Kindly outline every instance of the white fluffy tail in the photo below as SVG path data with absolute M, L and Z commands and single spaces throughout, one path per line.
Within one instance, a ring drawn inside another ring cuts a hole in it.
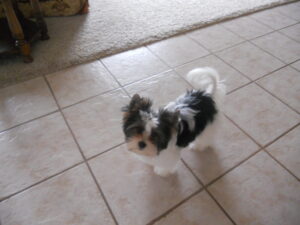
M 204 67 L 202 68 L 197 68 L 190 71 L 187 75 L 187 81 L 191 83 L 193 87 L 199 90 L 204 91 L 209 94 L 215 97 L 219 100 L 222 100 L 225 95 L 226 91 L 226 88 L 222 80 L 221 82 L 220 79 L 218 72 L 212 68 L 208 67 Z

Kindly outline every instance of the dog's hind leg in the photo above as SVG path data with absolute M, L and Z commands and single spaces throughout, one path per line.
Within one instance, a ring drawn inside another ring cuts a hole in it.
M 220 124 L 219 118 L 212 123 L 213 124 L 208 125 L 205 129 L 189 146 L 192 150 L 204 151 L 205 150 L 209 147 L 213 147 L 214 142 L 218 128 Z

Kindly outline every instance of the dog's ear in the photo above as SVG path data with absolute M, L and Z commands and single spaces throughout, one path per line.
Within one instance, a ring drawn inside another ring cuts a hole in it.
M 135 94 L 131 99 L 131 100 L 128 106 L 123 109 L 128 111 L 126 112 L 131 112 L 146 111 L 146 112 L 150 111 L 150 109 L 152 105 L 152 101 L 148 98 L 141 97 L 137 94 Z
M 133 101 L 139 101 L 141 98 L 139 94 L 134 94 L 132 98 Z
M 132 111 L 132 110 L 134 107 L 140 100 L 141 99 L 139 95 L 137 94 L 135 94 L 131 99 L 129 104 L 125 106 L 124 105 L 121 109 L 122 112 L 126 113 Z

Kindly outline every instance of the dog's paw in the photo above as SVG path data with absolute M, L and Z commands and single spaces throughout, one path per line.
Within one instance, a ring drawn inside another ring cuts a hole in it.
M 196 144 L 192 143 L 190 145 L 189 143 L 188 149 L 194 151 L 198 150 L 195 145 Z
M 172 175 L 172 172 L 166 169 L 159 167 L 154 167 L 154 172 L 158 175 L 164 177 L 166 177 L 170 175 L 171 173 Z
M 209 145 L 205 145 L 197 144 L 197 145 L 193 143 L 189 145 L 189 149 L 193 151 L 198 151 L 203 152 L 211 148 Z

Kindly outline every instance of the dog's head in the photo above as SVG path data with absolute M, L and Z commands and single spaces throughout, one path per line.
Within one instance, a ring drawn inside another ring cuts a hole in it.
M 159 112 L 155 112 L 151 109 L 152 103 L 150 99 L 141 97 L 136 93 L 132 98 L 128 105 L 122 108 L 123 114 L 123 131 L 125 135 L 126 142 L 129 150 L 137 154 L 147 156 L 154 156 L 158 155 L 160 151 L 167 148 L 169 142 L 172 136 L 177 129 L 178 123 L 178 113 L 165 110 L 161 109 Z

